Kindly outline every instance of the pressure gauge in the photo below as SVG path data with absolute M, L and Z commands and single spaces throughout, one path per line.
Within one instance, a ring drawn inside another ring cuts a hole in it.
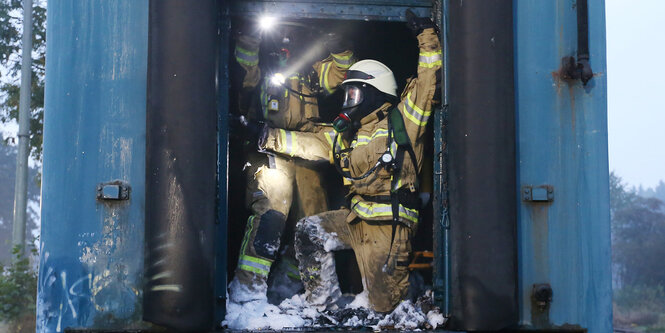
M 385 164 L 388 164 L 392 162 L 393 161 L 393 157 L 392 156 L 389 152 L 385 152 L 381 157 L 381 162 Z

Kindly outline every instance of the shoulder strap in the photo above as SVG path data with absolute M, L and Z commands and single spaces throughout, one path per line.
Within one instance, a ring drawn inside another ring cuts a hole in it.
M 392 130 L 393 134 L 393 140 L 398 144 L 398 152 L 396 152 L 396 161 L 401 168 L 403 161 L 403 153 L 399 154 L 399 150 L 405 150 L 409 155 L 415 171 L 418 171 L 416 156 L 407 132 L 402 115 L 397 107 L 391 109 L 389 116 L 389 126 Z M 419 187 L 417 176 L 415 179 L 415 188 Z
M 392 213 L 392 225 L 391 242 L 384 269 L 388 274 L 393 272 L 395 259 L 390 263 L 391 254 L 397 227 L 399 223 L 399 207 L 400 205 L 397 185 L 399 180 L 399 176 L 403 165 L 405 152 L 409 154 L 411 161 L 416 172 L 418 171 L 416 156 L 410 141 L 402 116 L 397 107 L 390 109 L 389 118 L 389 130 L 394 141 L 397 145 L 397 150 L 395 153 L 395 160 L 390 192 Z M 415 187 L 418 188 L 418 178 L 415 176 Z M 391 144 L 389 139 L 388 145 Z

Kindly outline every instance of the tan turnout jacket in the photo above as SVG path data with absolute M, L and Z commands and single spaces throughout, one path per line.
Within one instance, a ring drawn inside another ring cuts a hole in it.
M 242 34 L 237 41 L 235 51 L 235 58 L 246 72 L 243 82 L 243 88 L 254 88 L 261 83 L 260 98 L 261 114 L 270 127 L 290 130 L 311 132 L 319 130 L 315 123 L 319 121 L 319 112 L 316 98 L 300 96 L 282 87 L 272 87 L 269 78 L 264 78 L 263 83 L 260 82 L 261 70 L 258 65 L 259 61 L 259 51 L 260 39 Z M 341 84 L 348 69 L 353 63 L 353 52 L 348 50 L 341 53 L 331 54 L 325 59 L 317 62 L 313 65 L 318 77 L 318 83 L 325 93 L 332 93 Z M 286 78 L 285 85 L 291 89 L 305 95 L 313 95 L 308 83 L 309 77 L 296 73 L 282 73 Z M 278 101 L 278 109 L 273 111 L 269 107 L 269 102 L 274 99 Z M 250 110 L 245 115 L 253 116 L 256 110 Z
M 390 105 L 385 104 L 374 112 L 362 119 L 360 129 L 351 137 L 342 136 L 335 142 L 336 133 L 330 127 L 316 133 L 304 133 L 275 128 L 271 128 L 264 148 L 280 153 L 309 160 L 319 160 L 332 161 L 333 147 L 336 152 L 346 148 L 353 148 L 350 152 L 342 156 L 340 163 L 349 169 L 351 176 L 359 177 L 376 164 L 380 156 L 387 151 L 389 134 L 387 117 L 378 114 L 388 112 Z M 401 96 L 401 101 L 397 107 L 402 114 L 407 132 L 416 156 L 418 170 L 414 170 L 409 154 L 405 154 L 403 165 L 397 184 L 397 188 L 405 188 L 415 192 L 415 185 L 418 174 L 422 168 L 425 131 L 427 123 L 432 113 L 432 101 L 436 87 L 436 72 L 441 66 L 441 48 L 439 39 L 432 28 L 425 30 L 417 37 L 420 49 L 417 77 L 410 80 Z M 392 220 L 392 209 L 390 203 L 369 201 L 363 198 L 371 196 L 390 196 L 391 173 L 383 168 L 378 168 L 374 173 L 361 180 L 350 180 L 351 213 L 347 219 L 348 223 L 358 217 L 364 220 L 377 221 Z M 412 227 L 418 220 L 418 209 L 400 206 L 400 221 Z M 390 150 L 394 157 L 397 146 L 391 141 Z

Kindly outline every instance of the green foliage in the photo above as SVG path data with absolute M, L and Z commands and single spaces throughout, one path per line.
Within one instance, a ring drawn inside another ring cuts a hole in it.
M 36 306 L 37 278 L 37 274 L 31 267 L 29 257 L 20 255 L 19 247 L 13 249 L 14 262 L 10 265 L 6 266 L 0 265 L 0 320 L 11 324 L 16 332 L 23 331 L 27 331 L 33 325 Z M 33 256 L 36 256 L 36 249 L 32 248 L 31 252 Z
M 622 179 L 613 172 L 611 172 L 609 177 L 610 183 L 610 209 L 613 215 L 617 211 L 621 210 L 629 206 L 638 196 L 633 192 L 628 190 L 625 184 L 622 183 Z
M 610 177 L 610 199 L 612 223 L 612 246 L 614 271 L 616 274 L 614 295 L 615 309 L 614 313 L 615 327 L 635 327 L 644 332 L 665 332 L 665 259 L 665 203 L 655 197 L 647 198 L 641 196 L 634 190 L 630 190 L 622 183 L 621 178 L 612 173 Z
M 661 285 L 654 286 L 640 285 L 634 286 L 626 286 L 614 292 L 615 308 L 614 315 L 617 326 L 630 327 L 638 327 L 645 332 L 665 332 L 665 288 Z
M 638 190 L 637 194 L 643 197 L 653 197 L 665 202 L 665 182 L 661 180 L 657 186 L 653 188 L 650 188 L 644 189 L 640 186 Z
M 615 212 L 613 218 L 613 238 L 614 260 L 620 267 L 620 272 L 623 283 L 630 286 L 645 285 L 652 286 L 665 285 L 665 234 L 665 215 L 662 211 L 663 202 L 657 199 L 637 197 L 630 205 Z
M 645 306 L 649 308 L 659 309 L 663 309 L 665 314 L 665 287 L 661 285 L 652 286 L 642 285 L 637 285 L 635 286 L 627 286 L 617 291 L 614 296 L 616 302 L 622 306 L 633 308 Z
M 5 123 L 18 120 L 18 113 L 20 89 L 21 49 L 21 36 L 19 32 L 22 24 L 22 1 L 16 0 L 0 0 L 0 66 L 6 69 L 6 75 L 0 78 L 0 122 Z M 38 0 L 33 7 L 33 60 L 32 64 L 30 137 L 31 155 L 37 160 L 41 159 L 43 136 L 44 77 L 45 73 L 46 27 L 46 8 L 40 6 Z

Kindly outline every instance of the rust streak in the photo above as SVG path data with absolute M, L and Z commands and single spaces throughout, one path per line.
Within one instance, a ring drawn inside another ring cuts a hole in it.
M 576 126 L 576 115 L 575 98 L 573 86 L 570 82 L 568 85 L 569 94 L 570 98 L 571 114 L 571 122 L 572 126 L 573 138 L 575 138 L 575 134 L 574 134 Z

